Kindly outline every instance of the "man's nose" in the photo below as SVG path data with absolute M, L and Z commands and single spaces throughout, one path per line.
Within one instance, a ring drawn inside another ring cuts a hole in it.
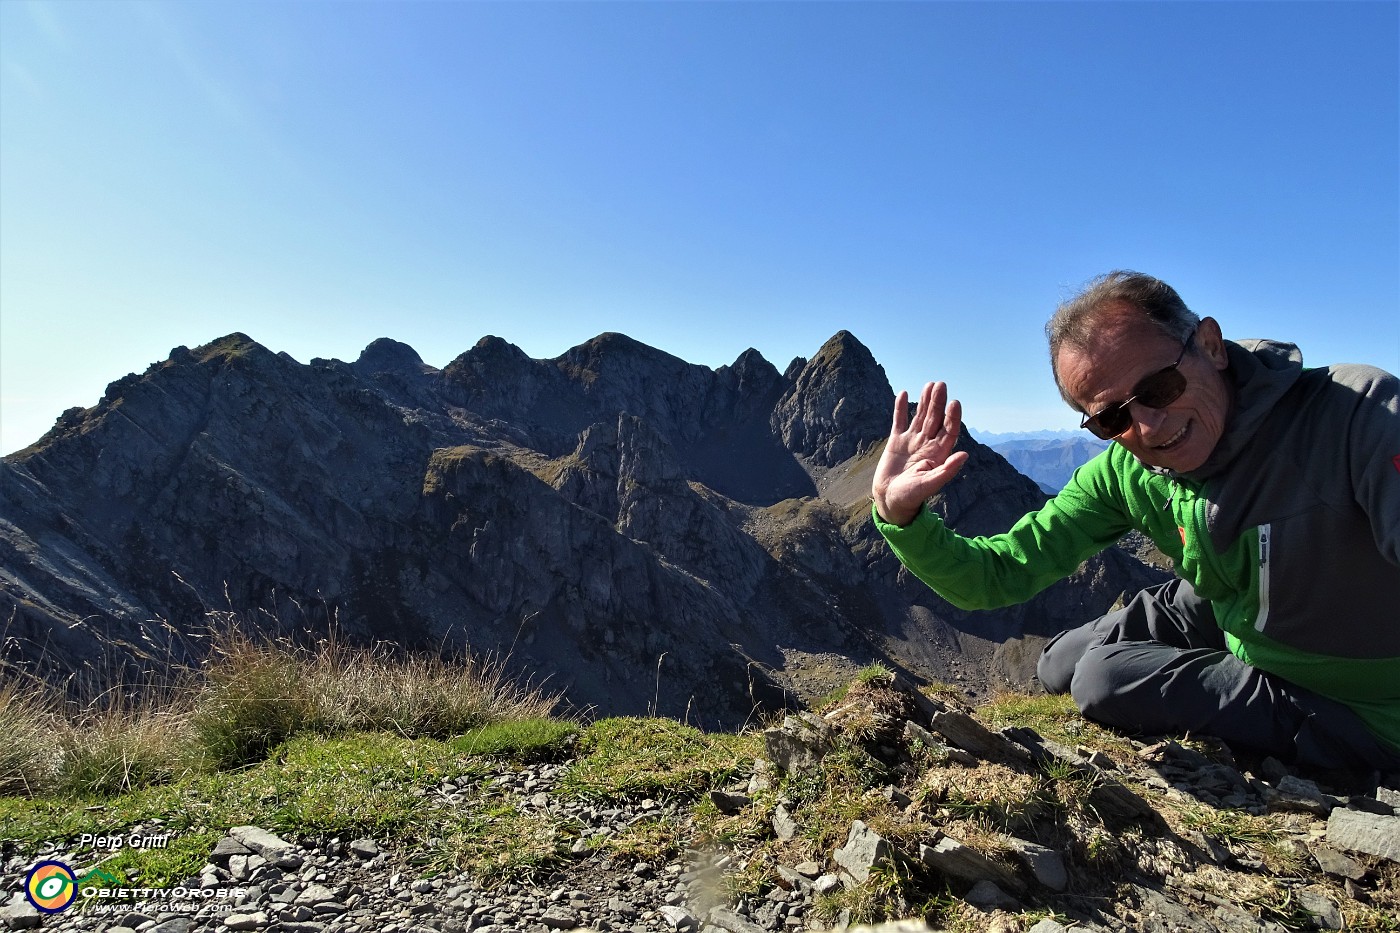
M 1129 410 L 1138 433 L 1140 437 L 1149 436 L 1160 429 L 1166 418 L 1166 409 L 1152 408 L 1133 400 L 1129 404 Z

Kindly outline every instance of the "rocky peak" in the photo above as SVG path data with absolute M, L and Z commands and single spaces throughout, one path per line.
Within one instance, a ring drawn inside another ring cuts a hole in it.
M 192 353 L 195 359 L 205 363 L 218 361 L 229 362 L 234 360 L 251 358 L 256 360 L 267 361 L 276 355 L 247 335 L 240 332 L 235 332 L 197 348 Z
M 498 337 L 489 335 L 484 337 L 471 349 L 452 360 L 442 372 L 442 391 L 447 400 L 475 412 L 484 417 L 506 421 L 531 421 L 533 408 L 543 391 L 546 374 L 540 364 L 530 358 L 518 347 Z
M 884 438 L 887 433 L 892 394 L 887 377 L 868 349 L 849 332 L 843 330 L 828 340 L 813 358 L 802 366 L 773 412 L 771 424 L 790 450 L 810 458 L 818 466 L 829 467 L 854 456 L 862 450 Z
M 365 348 L 352 366 L 358 373 L 373 374 L 383 372 L 408 375 L 418 375 L 436 370 L 426 365 L 418 354 L 411 346 L 386 337 L 376 339 Z
M 753 348 L 748 348 L 737 357 L 734 363 L 728 366 L 722 366 L 716 371 L 717 375 L 730 374 L 740 388 L 753 387 L 764 389 L 782 381 L 783 377 L 772 363 L 765 359 L 760 352 Z

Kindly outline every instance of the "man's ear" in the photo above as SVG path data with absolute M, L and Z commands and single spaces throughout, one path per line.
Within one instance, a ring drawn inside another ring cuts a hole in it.
M 1223 336 L 1219 324 L 1214 318 L 1208 316 L 1201 319 L 1197 329 L 1195 343 L 1200 353 L 1218 370 L 1225 370 L 1228 366 L 1228 357 Z

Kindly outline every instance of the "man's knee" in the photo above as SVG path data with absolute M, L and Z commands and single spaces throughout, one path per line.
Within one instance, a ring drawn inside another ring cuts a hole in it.
M 1164 697 L 1172 680 L 1164 669 L 1163 663 L 1179 653 L 1174 649 L 1153 643 L 1118 643 L 1095 646 L 1086 651 L 1075 668 L 1069 691 L 1076 705 L 1084 716 L 1094 721 L 1132 733 L 1153 733 L 1170 731 L 1183 726 L 1190 728 L 1199 717 L 1195 697 L 1181 696 L 1178 702 L 1165 702 Z
M 1084 716 L 1096 721 L 1112 725 L 1127 725 L 1120 722 L 1121 693 L 1115 671 L 1113 646 L 1099 646 L 1084 652 L 1075 666 L 1067 688 L 1076 705 Z
M 1095 641 L 1094 622 L 1087 625 L 1059 633 L 1045 645 L 1037 662 L 1037 677 L 1044 689 L 1050 694 L 1062 694 L 1070 691 L 1072 678 L 1076 668 L 1088 647 Z

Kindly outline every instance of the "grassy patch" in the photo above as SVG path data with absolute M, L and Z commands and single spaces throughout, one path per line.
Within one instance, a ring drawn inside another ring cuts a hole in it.
M 485 755 L 532 761 L 555 754 L 579 732 L 576 725 L 547 718 L 554 699 L 506 682 L 500 669 L 467 661 L 453 662 L 343 646 L 331 640 L 304 648 L 242 632 L 232 626 L 214 637 L 215 649 L 200 670 L 173 669 L 165 683 L 154 679 L 148 690 L 108 691 L 85 704 L 65 704 L 38 689 L 25 693 L 8 680 L 1 691 L 0 723 L 14 736 L 8 757 L 0 758 L 0 787 L 13 796 L 0 796 L 0 836 L 30 851 L 51 840 L 74 850 L 81 834 L 122 835 L 156 826 L 171 833 L 167 847 L 86 853 L 122 880 L 158 885 L 185 881 L 206 862 L 212 845 L 230 826 L 255 824 L 294 840 L 323 834 L 423 841 L 482 820 L 482 802 L 464 804 L 463 812 L 445 814 L 434 806 L 433 789 L 447 778 L 466 787 L 486 774 Z M 511 844 L 530 836 L 523 826 L 513 826 Z M 441 857 L 442 839 L 437 839 L 428 856 Z M 454 746 L 433 738 L 461 735 Z
M 978 717 L 988 728 L 997 729 L 1008 726 L 1028 727 L 1048 738 L 1073 741 L 1082 733 L 1085 722 L 1069 695 L 1031 695 L 1006 692 L 996 694 L 988 703 L 978 709 Z
M 675 721 L 662 719 L 612 718 L 594 723 L 580 738 L 580 759 L 568 772 L 561 785 L 563 792 L 583 797 L 640 799 L 646 797 L 661 799 L 694 798 L 711 789 L 723 785 L 749 765 L 761 749 L 761 739 L 754 735 L 707 734 Z
M 204 831 L 174 835 L 164 848 L 122 849 L 115 856 L 101 864 L 101 870 L 115 876 L 122 885 L 162 888 L 180 885 L 198 876 L 199 871 L 209 860 L 210 853 L 223 833 Z
M 528 877 L 538 870 L 558 864 L 566 858 L 576 836 L 573 827 L 544 811 L 523 811 L 514 800 L 500 799 L 487 806 L 461 811 L 443 829 L 438 852 L 429 860 L 443 868 L 470 869 L 474 877 L 488 884 L 501 881 Z
M 580 733 L 580 727 L 573 722 L 539 717 L 520 720 L 493 723 L 473 729 L 449 742 L 450 748 L 462 754 L 525 762 L 548 760 L 562 753 Z
M 368 835 L 390 839 L 417 825 L 423 817 L 423 790 L 450 778 L 456 780 L 473 773 L 472 764 L 462 761 L 444 744 L 430 740 L 411 740 L 382 733 L 363 733 L 338 738 L 296 737 L 279 748 L 274 758 L 245 773 L 240 781 L 231 784 L 223 816 L 228 823 L 253 822 L 267 829 L 308 834 Z
M 884 664 L 877 662 L 869 665 L 857 672 L 854 680 L 859 683 L 886 686 L 893 684 L 894 680 L 894 672 Z
M 331 735 L 365 731 L 385 731 L 408 737 L 446 738 L 491 724 L 548 717 L 556 700 L 510 681 L 500 666 L 465 659 L 452 661 L 425 655 L 398 655 L 385 648 L 357 648 L 327 638 L 307 648 L 246 634 L 231 626 L 215 642 L 215 663 L 206 666 L 205 683 L 196 700 L 193 725 L 201 744 L 216 767 L 233 767 L 259 760 L 273 747 L 295 734 L 312 732 Z

